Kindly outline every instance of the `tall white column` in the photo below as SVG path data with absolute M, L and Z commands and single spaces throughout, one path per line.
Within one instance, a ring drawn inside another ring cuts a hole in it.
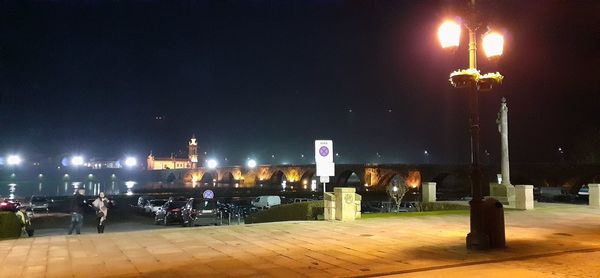
M 497 120 L 499 131 L 501 135 L 501 170 L 502 180 L 501 184 L 506 185 L 511 185 L 510 178 L 509 158 L 508 135 L 508 108 L 506 102 L 506 100 L 503 96 L 501 103 L 498 120 Z

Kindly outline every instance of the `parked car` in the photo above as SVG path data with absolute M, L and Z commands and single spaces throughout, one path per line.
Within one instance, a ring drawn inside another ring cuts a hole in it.
M 311 201 L 310 199 L 306 198 L 294 198 L 293 200 L 292 198 L 292 203 L 306 202 Z
M 15 200 L 7 199 L 2 199 L 4 200 L 0 201 L 0 211 L 9 211 L 16 212 L 19 208 L 21 205 L 20 203 Z
M 366 213 L 375 212 L 373 213 L 389 212 L 392 210 L 392 206 L 393 206 L 392 202 L 378 201 L 371 201 L 367 202 L 363 202 L 361 206 L 361 212 Z
M 279 205 L 281 204 L 281 200 L 280 196 L 259 196 L 251 202 L 252 205 L 260 209 L 267 209 L 274 206 Z
M 50 212 L 49 211 L 50 204 L 53 203 L 53 200 L 48 198 L 45 196 L 35 196 L 35 195 L 30 198 L 30 207 L 33 214 L 37 210 L 45 210 L 46 213 Z
M 182 207 L 186 206 L 186 201 L 168 201 L 161 207 L 157 211 L 155 217 L 155 223 L 158 224 L 168 225 L 175 222 L 181 223 L 182 221 L 181 212 L 182 214 Z
M 147 203 L 151 200 L 150 197 L 146 196 L 139 196 L 137 200 L 137 207 L 140 208 L 145 208 Z
M 210 225 L 218 225 L 221 221 L 220 216 L 221 214 L 218 209 L 216 201 L 212 199 L 190 198 L 183 208 L 181 213 L 182 221 L 182 226 Z
M 155 215 L 156 213 L 159 209 L 161 207 L 167 202 L 167 200 L 161 199 L 156 199 L 152 200 L 148 200 L 145 206 L 144 205 L 144 210 L 146 213 L 150 213 Z
M 238 200 L 233 202 L 233 206 L 234 205 L 236 210 L 235 212 L 236 216 L 238 214 L 243 218 L 250 214 L 258 211 L 258 209 L 254 206 L 252 204 L 250 200 Z
M 565 197 L 566 195 L 563 188 L 561 187 L 540 187 L 538 200 L 544 202 L 552 202 L 559 201 L 560 199 Z
M 583 196 L 589 196 L 589 187 L 586 185 L 584 185 L 579 189 L 578 194 L 578 195 Z

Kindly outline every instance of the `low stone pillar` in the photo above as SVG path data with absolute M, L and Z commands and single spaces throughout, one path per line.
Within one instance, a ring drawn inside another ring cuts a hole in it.
M 356 189 L 353 187 L 334 187 L 335 203 L 335 219 L 342 221 L 351 221 L 355 220 L 356 213 L 355 194 Z
M 534 185 L 516 185 L 515 188 L 515 208 L 518 209 L 525 210 L 529 210 L 534 209 L 533 186 Z
M 504 205 L 513 206 L 515 206 L 515 188 L 513 185 L 507 184 L 490 183 L 490 197 L 491 197 L 499 201 Z
M 589 191 L 589 206 L 593 208 L 600 208 L 600 184 L 590 184 L 588 185 Z
M 423 183 L 422 184 L 422 201 L 423 203 L 436 202 L 436 183 L 434 182 L 425 182 Z
M 324 195 L 324 220 L 335 220 L 335 199 L 336 201 L 335 195 L 329 192 L 325 192 Z
M 362 208 L 361 209 L 362 196 L 358 194 L 355 194 L 355 207 L 356 205 L 355 219 L 359 219 L 361 218 L 361 214 Z

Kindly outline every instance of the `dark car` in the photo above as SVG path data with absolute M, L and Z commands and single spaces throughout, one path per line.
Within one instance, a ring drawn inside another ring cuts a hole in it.
M 5 200 L 0 201 L 0 211 L 9 211 L 16 212 L 19 208 L 21 205 L 20 203 L 14 200 L 7 199 L 3 199 Z
M 53 201 L 45 196 L 32 196 L 30 200 L 30 207 L 32 212 L 34 212 L 37 210 L 42 210 L 48 213 L 50 205 Z
M 242 218 L 244 218 L 250 214 L 257 212 L 258 212 L 258 209 L 252 205 L 250 200 L 237 200 L 239 201 L 234 201 L 233 204 L 235 207 L 235 214 L 239 214 Z
M 220 217 L 221 214 L 217 206 L 216 200 L 210 199 L 190 198 L 186 204 L 183 208 L 182 215 L 182 226 L 210 225 L 217 225 L 221 222 Z
M 175 222 L 182 223 L 182 218 L 181 216 L 182 212 L 182 208 L 188 203 L 184 201 L 168 201 L 156 212 L 155 223 L 158 224 L 168 225 Z

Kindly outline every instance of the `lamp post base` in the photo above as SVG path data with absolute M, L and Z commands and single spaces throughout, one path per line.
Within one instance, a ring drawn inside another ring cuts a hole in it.
M 483 217 L 484 211 L 484 203 L 482 200 L 478 200 L 474 199 L 469 202 L 470 206 L 470 214 L 471 232 L 467 235 L 466 240 L 466 245 L 468 249 L 483 250 L 490 249 L 490 237 L 488 233 L 486 233 L 485 225 Z
M 471 232 L 466 236 L 466 241 L 467 249 L 478 250 L 485 250 L 490 249 L 490 244 L 489 237 L 488 235 L 484 233 L 479 233 Z

